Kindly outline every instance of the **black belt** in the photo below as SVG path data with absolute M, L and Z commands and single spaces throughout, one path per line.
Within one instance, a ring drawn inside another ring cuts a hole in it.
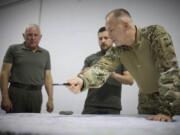
M 40 85 L 32 85 L 24 84 L 16 82 L 10 82 L 10 86 L 13 87 L 19 88 L 27 90 L 41 90 L 42 88 L 42 86 Z

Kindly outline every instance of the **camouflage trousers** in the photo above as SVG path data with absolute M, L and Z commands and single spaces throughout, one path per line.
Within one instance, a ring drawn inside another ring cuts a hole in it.
M 145 94 L 139 93 L 138 98 L 138 113 L 141 114 L 158 114 L 159 112 L 160 103 L 159 100 L 159 94 L 160 93 L 156 92 L 152 94 Z M 175 114 L 176 115 L 180 115 L 180 100 L 176 100 L 176 101 L 173 106 L 174 107 L 172 107 Z

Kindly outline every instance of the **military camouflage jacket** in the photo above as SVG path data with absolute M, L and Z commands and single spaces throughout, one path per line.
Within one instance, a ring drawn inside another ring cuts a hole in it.
M 93 66 L 88 70 L 78 75 L 84 82 L 83 86 L 83 90 L 88 88 L 99 87 L 105 82 L 110 74 L 119 64 L 123 64 L 130 73 L 132 74 L 136 81 L 138 86 L 139 86 L 140 92 L 149 94 L 155 92 L 159 92 L 160 96 L 159 98 L 161 105 L 159 112 L 164 114 L 173 115 L 174 113 L 173 108 L 177 107 L 180 101 L 180 74 L 172 41 L 170 36 L 163 27 L 157 25 L 153 25 L 148 27 L 140 29 L 137 29 L 136 38 L 136 42 L 132 46 L 132 48 L 124 47 L 114 47 L 109 50 L 104 57 L 103 57 Z

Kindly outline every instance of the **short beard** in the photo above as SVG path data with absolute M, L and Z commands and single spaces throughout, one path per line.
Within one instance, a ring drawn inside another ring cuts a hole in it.
M 101 53 L 104 54 L 106 53 L 108 49 L 101 49 Z

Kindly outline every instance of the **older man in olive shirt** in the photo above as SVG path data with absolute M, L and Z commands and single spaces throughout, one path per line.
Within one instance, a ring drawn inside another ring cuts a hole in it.
M 41 111 L 42 99 L 42 94 L 41 90 L 44 83 L 48 96 L 47 109 L 48 113 L 53 111 L 53 93 L 52 82 L 50 60 L 50 56 L 48 51 L 38 46 L 41 38 L 41 33 L 40 29 L 38 25 L 33 24 L 28 26 L 25 31 L 23 35 L 25 42 L 20 44 L 11 45 L 8 49 L 4 58 L 3 65 L 1 73 L 2 74 L 1 78 L 2 84 L 2 97 L 1 108 L 8 112 L 18 113 L 29 112 L 38 113 Z M 10 84 L 8 89 L 8 80 Z

